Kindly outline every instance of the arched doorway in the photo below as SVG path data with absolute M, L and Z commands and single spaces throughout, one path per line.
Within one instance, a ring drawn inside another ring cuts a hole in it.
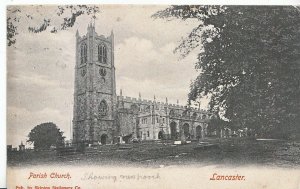
M 159 131 L 158 135 L 158 139 L 163 139 L 163 131 Z
M 196 129 L 196 138 L 198 139 L 202 138 L 202 127 L 201 126 L 197 126 Z
M 101 144 L 104 145 L 106 144 L 108 136 L 106 134 L 102 134 L 101 137 Z
M 207 132 L 207 135 L 210 136 L 218 136 L 219 134 L 219 132 L 214 125 L 209 124 L 209 126 L 208 124 L 206 128 Z
M 172 140 L 176 139 L 176 123 L 175 122 L 171 122 L 170 126 L 171 134 L 171 139 L 174 139 Z
M 183 129 L 184 135 L 187 139 L 188 138 L 190 137 L 189 128 L 189 124 L 185 123 L 183 126 Z
M 128 135 L 122 137 L 122 139 L 126 144 L 129 143 L 130 139 L 131 139 L 133 134 L 132 133 Z

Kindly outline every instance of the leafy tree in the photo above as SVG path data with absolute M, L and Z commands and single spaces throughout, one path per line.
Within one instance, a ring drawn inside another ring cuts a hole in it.
M 233 129 L 233 130 L 236 128 L 231 128 L 227 121 L 225 121 L 218 116 L 217 117 L 213 117 L 213 118 L 209 120 L 207 129 L 208 133 L 213 133 L 211 132 L 217 131 L 217 133 L 220 133 L 221 130 L 227 128 Z
M 30 132 L 28 135 L 29 140 L 28 138 L 27 142 L 30 142 L 34 144 L 34 149 L 40 150 L 41 149 L 49 149 L 51 145 L 55 145 L 57 147 L 62 146 L 64 143 L 64 138 L 63 133 L 55 124 L 51 122 L 46 122 L 48 123 L 43 123 L 34 127 Z
M 190 101 L 211 94 L 210 109 L 217 113 L 221 113 L 229 120 L 231 125 L 242 128 L 250 128 L 260 135 L 289 138 L 296 133 L 300 132 L 299 123 L 300 103 L 299 99 L 300 93 L 300 16 L 299 7 L 287 6 L 172 6 L 153 15 L 154 18 L 175 19 L 197 19 L 199 23 L 175 50 L 184 57 L 197 47 L 201 47 L 196 67 L 200 72 L 199 76 L 192 82 L 189 97 Z
M 36 33 L 47 31 L 53 33 L 73 27 L 77 19 L 81 16 L 86 15 L 90 16 L 95 19 L 97 14 L 101 12 L 98 6 L 80 5 L 71 5 L 53 6 L 33 5 L 31 6 L 7 6 L 7 45 L 10 46 L 16 43 L 16 36 L 20 32 L 18 29 L 20 24 L 28 24 L 27 28 L 29 32 Z

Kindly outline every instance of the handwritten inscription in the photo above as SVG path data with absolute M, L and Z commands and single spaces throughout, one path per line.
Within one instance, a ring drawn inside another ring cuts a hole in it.
M 159 173 L 154 174 L 152 175 L 140 174 L 124 175 L 96 175 L 92 172 L 86 172 L 81 179 L 82 180 L 95 180 L 93 181 L 100 180 L 110 180 L 114 182 L 125 180 L 137 180 L 135 181 L 142 180 L 156 180 L 160 179 L 160 177 Z
M 233 175 L 220 175 L 216 173 L 214 173 L 210 179 L 211 180 L 217 180 L 217 181 L 221 180 L 224 181 L 222 180 L 235 181 L 243 181 L 245 180 L 245 176 L 237 175 L 239 174 Z

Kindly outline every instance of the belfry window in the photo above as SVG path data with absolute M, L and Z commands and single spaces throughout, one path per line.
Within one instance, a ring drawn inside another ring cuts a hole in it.
M 98 61 L 101 63 L 107 63 L 107 50 L 105 45 L 101 44 L 102 45 L 98 45 Z
M 81 64 L 84 63 L 88 62 L 87 61 L 87 46 L 84 42 L 81 46 L 81 55 L 80 53 L 81 57 L 80 55 L 81 60 Z

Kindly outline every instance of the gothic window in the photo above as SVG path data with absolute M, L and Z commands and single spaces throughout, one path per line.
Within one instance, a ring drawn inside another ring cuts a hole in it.
M 189 114 L 189 113 L 186 109 L 182 114 L 182 116 L 188 116 Z
M 142 118 L 142 124 L 147 124 L 148 121 L 147 120 L 149 119 L 145 118 Z
M 130 108 L 133 112 L 134 113 L 138 113 L 139 109 L 139 108 L 136 104 L 132 104 L 130 107 Z
M 150 106 L 147 106 L 145 109 L 146 112 L 150 112 Z
M 104 100 L 102 100 L 99 105 L 98 111 L 99 109 L 99 115 L 101 116 L 105 116 L 107 114 L 108 106 L 106 101 Z
M 196 118 L 197 117 L 197 113 L 195 111 L 192 116 L 194 117 L 192 118 Z
M 170 113 L 169 112 L 170 116 L 175 116 L 175 113 L 173 109 L 169 111 L 171 112 Z
M 81 54 L 80 52 L 81 57 L 80 55 L 81 60 L 81 64 L 84 63 L 88 62 L 87 61 L 87 46 L 84 42 L 81 46 Z
M 107 63 L 107 49 L 105 45 L 103 44 L 99 45 L 98 46 L 98 61 L 102 63 Z

